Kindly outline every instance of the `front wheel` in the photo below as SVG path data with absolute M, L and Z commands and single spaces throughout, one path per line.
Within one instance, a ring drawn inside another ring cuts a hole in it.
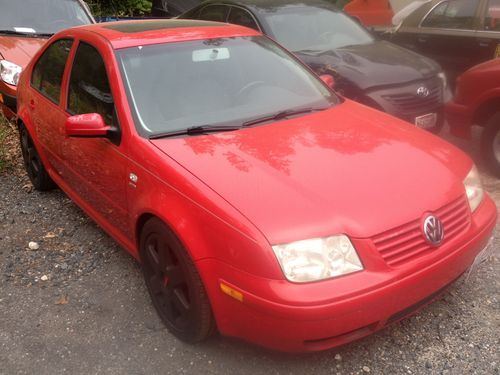
M 172 231 L 159 219 L 153 218 L 145 224 L 140 237 L 140 249 L 144 279 L 153 303 L 160 317 L 169 331 L 182 341 L 193 343 L 202 341 L 210 336 L 215 328 L 215 324 L 210 305 L 204 286 L 192 261 L 183 246 Z
M 49 175 L 42 162 L 39 154 L 27 129 L 24 125 L 20 125 L 19 129 L 20 143 L 25 169 L 31 182 L 36 190 L 43 191 L 51 190 L 56 187 L 56 185 Z
M 500 178 L 500 112 L 496 112 L 488 121 L 486 125 L 482 135 L 481 146 L 481 153 L 485 162 L 489 168 L 492 174 Z

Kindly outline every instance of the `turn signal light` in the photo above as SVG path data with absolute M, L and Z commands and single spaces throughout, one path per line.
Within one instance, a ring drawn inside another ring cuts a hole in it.
M 239 301 L 239 302 L 243 302 L 243 295 L 242 293 L 223 283 L 220 283 L 220 288 L 222 292 L 235 299 Z

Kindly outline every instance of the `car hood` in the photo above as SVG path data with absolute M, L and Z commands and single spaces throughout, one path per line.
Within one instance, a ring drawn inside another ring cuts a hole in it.
M 423 79 L 433 77 L 441 70 L 438 64 L 431 60 L 397 45 L 384 41 L 375 41 L 374 43 L 345 47 L 334 50 L 319 53 L 295 52 L 299 58 L 317 72 L 334 72 L 363 90 L 378 86 L 384 86 L 400 84 Z
M 31 59 L 46 42 L 49 39 L 43 38 L 16 36 L 8 35 L 10 36 L 0 35 L 0 57 L 23 67 L 24 69 Z
M 365 238 L 416 219 L 428 211 L 434 210 L 465 193 L 462 181 L 472 164 L 469 158 L 453 146 L 442 140 L 392 117 L 346 100 L 345 103 L 326 111 L 275 123 L 237 131 L 198 136 L 152 140 L 153 144 L 210 187 L 256 225 L 272 244 L 282 243 L 344 232 L 352 237 Z

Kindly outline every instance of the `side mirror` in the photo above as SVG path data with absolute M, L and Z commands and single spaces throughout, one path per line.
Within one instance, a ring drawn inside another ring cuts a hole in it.
M 329 87 L 333 89 L 335 85 L 335 81 L 332 75 L 328 74 L 322 74 L 324 75 L 320 75 L 320 79 Z
M 87 114 L 84 114 L 72 116 L 67 118 L 65 124 L 65 131 L 67 136 L 74 137 L 107 137 L 109 131 L 111 127 L 106 125 L 101 115 L 96 113 L 91 113 Z

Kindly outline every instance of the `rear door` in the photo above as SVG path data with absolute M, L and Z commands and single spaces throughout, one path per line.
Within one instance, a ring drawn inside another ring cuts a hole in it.
M 476 38 L 476 33 L 479 21 L 480 7 L 480 0 L 445 0 L 436 5 L 423 19 L 420 25 L 418 34 L 415 41 L 417 49 L 423 54 L 433 58 L 439 62 L 448 74 L 452 80 L 459 74 L 476 63 L 479 50 Z
M 495 58 L 500 58 L 500 0 L 484 0 L 484 5 L 482 9 L 482 16 L 479 30 L 477 34 L 478 54 L 478 62 L 486 61 Z
M 31 87 L 28 107 L 29 105 L 30 116 L 33 120 L 37 138 L 43 150 L 43 154 L 47 157 L 52 168 L 59 174 L 63 173 L 63 164 L 62 147 L 65 137 L 65 132 L 64 125 L 66 117 L 65 111 L 60 106 L 61 102 L 62 84 L 66 64 L 73 42 L 71 39 L 61 39 L 52 43 L 43 53 L 35 64 L 33 70 L 30 83 Z

